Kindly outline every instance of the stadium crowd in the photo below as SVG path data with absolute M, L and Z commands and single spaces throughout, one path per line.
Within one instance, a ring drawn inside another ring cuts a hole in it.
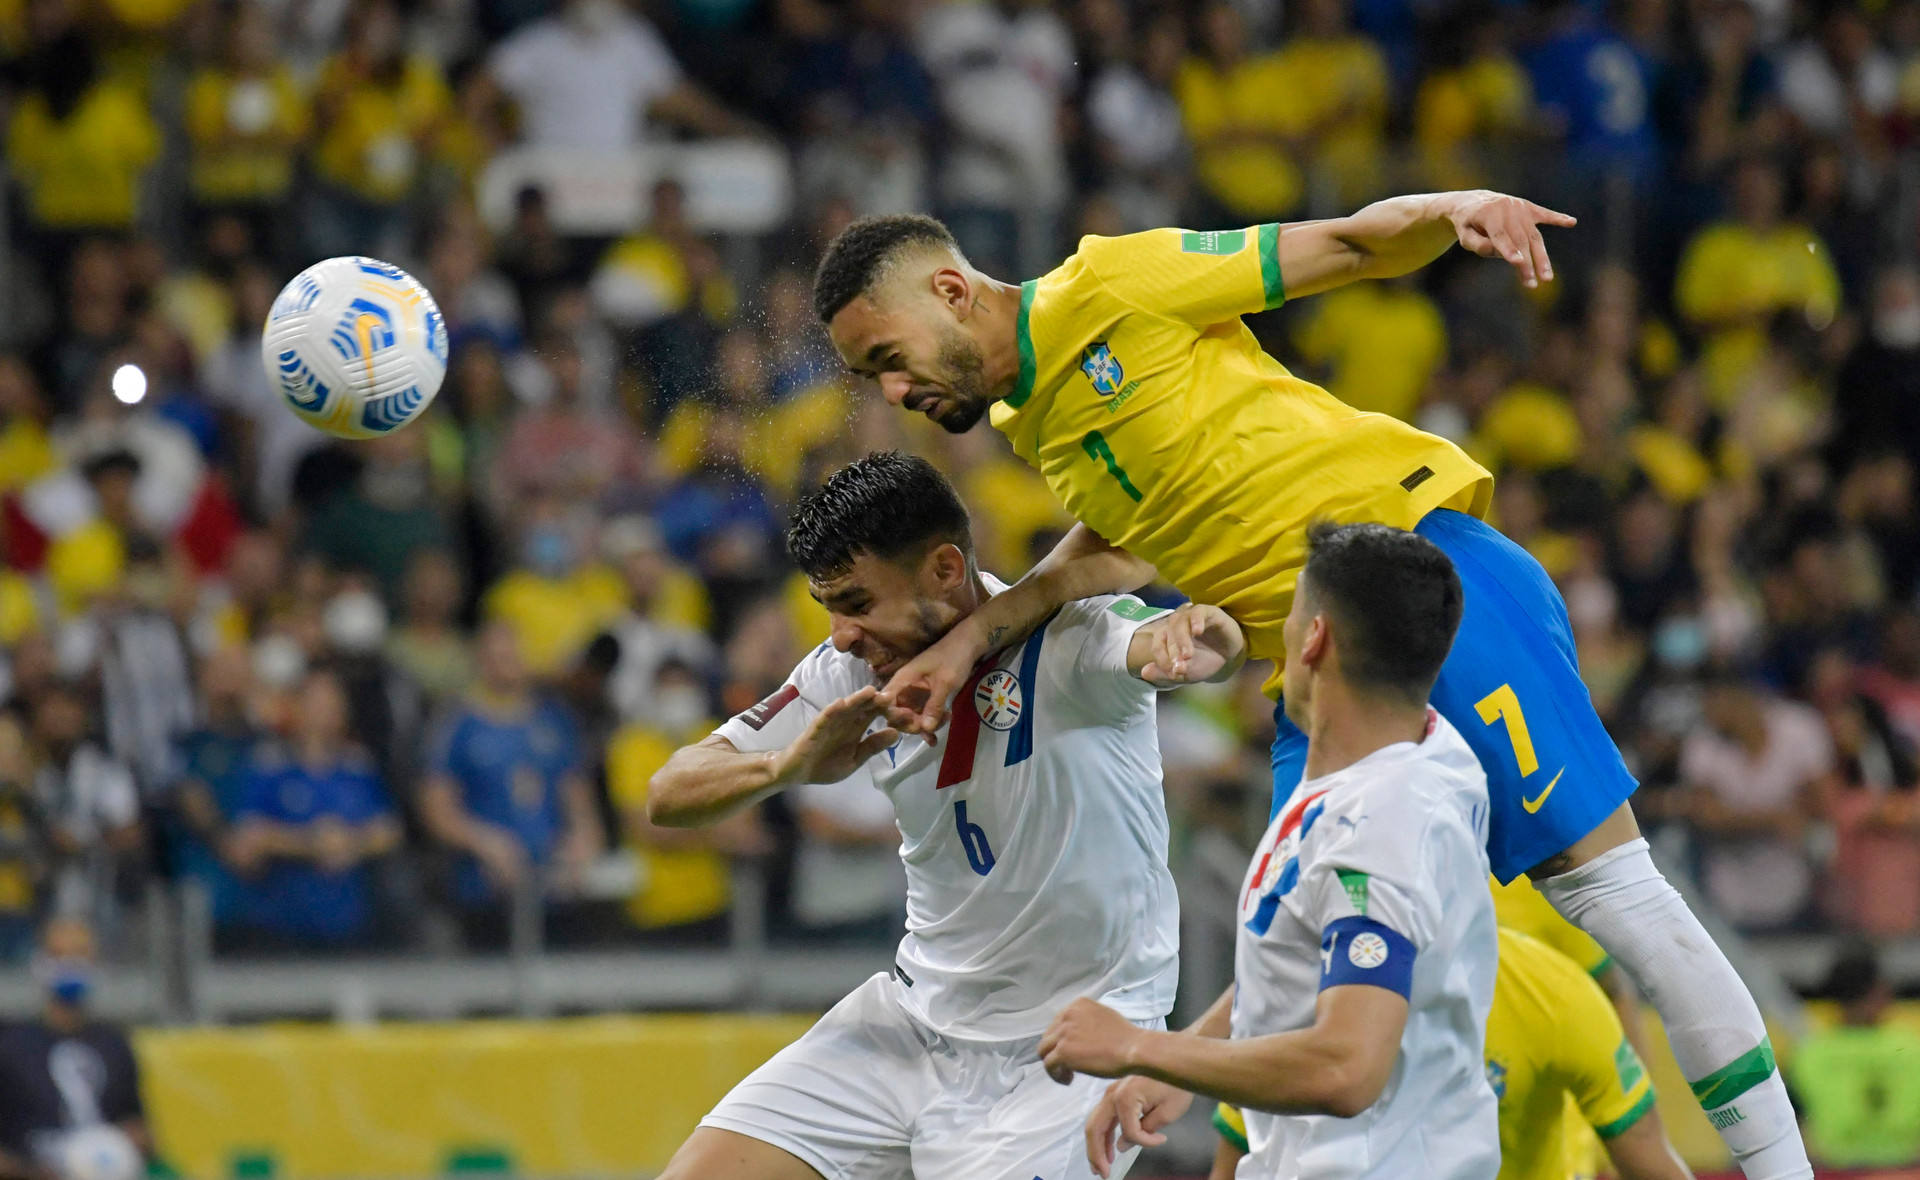
M 678 944 L 724 938 L 733 860 L 768 866 L 775 933 L 885 940 L 904 898 L 888 804 L 872 792 L 813 787 L 716 829 L 662 830 L 645 819 L 646 782 L 673 749 L 772 691 L 827 624 L 781 556 L 784 510 L 833 466 L 881 445 L 930 454 L 966 491 L 987 569 L 1013 578 L 1068 524 L 1041 482 L 988 430 L 948 437 L 845 378 L 809 311 L 809 273 L 826 238 L 858 213 L 933 209 L 990 274 L 1027 278 L 1066 256 L 1076 238 L 1169 224 L 1215 229 L 1341 211 L 1388 192 L 1491 184 L 1579 214 L 1582 228 L 1552 238 L 1560 281 L 1525 293 L 1505 267 L 1456 254 L 1412 279 L 1353 287 L 1257 318 L 1268 349 L 1345 399 L 1458 440 L 1499 475 L 1496 520 L 1559 580 L 1592 695 L 1640 777 L 1642 822 L 1686 830 L 1702 886 L 1724 917 L 1750 932 L 1842 929 L 1884 939 L 1920 933 L 1920 268 L 1920 1 L 1476 0 L 1061 0 L 658 0 L 18 0 L 0 7 L 9 232 L 0 344 L 0 961 L 24 959 L 48 914 L 87 914 L 111 944 L 150 881 L 197 883 L 225 953 L 503 945 L 517 893 L 544 897 L 552 942 Z M 284 410 L 259 363 L 260 324 L 278 287 L 307 261 L 352 251 L 401 262 L 432 289 L 451 328 L 450 376 L 424 421 L 374 443 L 334 443 Z M 705 234 L 680 182 L 660 180 L 627 236 L 563 234 L 542 187 L 522 188 L 504 225 L 488 226 L 474 195 L 491 157 L 515 144 L 617 153 L 640 143 L 715 136 L 778 145 L 792 163 L 792 216 L 771 234 Z M 1265 794 L 1268 711 L 1259 675 L 1170 698 L 1161 727 L 1189 910 L 1234 887 Z

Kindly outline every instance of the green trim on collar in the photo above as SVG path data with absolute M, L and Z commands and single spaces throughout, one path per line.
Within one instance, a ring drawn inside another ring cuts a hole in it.
M 1037 289 L 1038 279 L 1022 283 L 1020 304 L 1016 324 L 1016 335 L 1019 358 L 1019 371 L 1015 389 L 1004 401 L 1013 409 L 1020 409 L 1031 396 L 1035 384 L 1037 367 L 1029 323 L 1031 306 Z

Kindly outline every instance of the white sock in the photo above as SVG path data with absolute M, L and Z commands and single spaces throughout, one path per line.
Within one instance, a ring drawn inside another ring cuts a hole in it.
M 1643 838 L 1612 849 L 1576 869 L 1535 883 L 1561 915 L 1593 936 L 1626 970 L 1661 1015 L 1672 1050 L 1695 1095 L 1733 1153 L 1747 1180 L 1811 1180 L 1813 1173 L 1758 1008 L 1737 973 L 1680 896 L 1655 867 Z

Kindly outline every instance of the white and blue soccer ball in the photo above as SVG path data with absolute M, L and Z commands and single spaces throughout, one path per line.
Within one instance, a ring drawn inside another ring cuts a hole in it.
M 286 285 L 273 304 L 264 329 L 262 352 L 268 376 L 289 408 L 316 428 L 341 438 L 364 439 L 389 434 L 417 418 L 433 400 L 445 375 L 448 357 L 447 329 L 435 301 L 423 285 L 401 268 L 370 257 L 334 257 L 307 268 Z

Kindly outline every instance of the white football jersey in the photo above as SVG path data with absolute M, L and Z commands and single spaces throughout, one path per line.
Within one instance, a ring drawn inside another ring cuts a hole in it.
M 1356 983 L 1385 987 L 1407 998 L 1410 1011 L 1391 1078 L 1378 1101 L 1355 1118 L 1246 1112 L 1250 1152 L 1237 1174 L 1243 1180 L 1407 1180 L 1493 1180 L 1500 1167 L 1496 1097 L 1486 1079 L 1482 1047 L 1497 967 L 1496 925 L 1487 880 L 1487 782 L 1477 759 L 1451 725 L 1430 710 L 1426 739 L 1388 746 L 1337 772 L 1300 783 L 1258 846 L 1241 892 L 1232 1036 L 1245 1039 L 1312 1026 L 1318 992 L 1327 987 Z
M 1092 598 L 1068 604 L 1028 639 L 982 667 L 956 697 L 949 721 L 933 746 L 911 735 L 857 771 L 892 800 L 908 879 L 907 932 L 895 958 L 903 1004 L 933 1031 L 958 1039 L 991 1042 L 1038 1036 L 1063 1006 L 1083 995 L 1097 998 L 1134 1020 L 1152 1020 L 1170 1011 L 1177 979 L 1178 901 L 1167 861 L 1168 830 L 1157 741 L 1154 689 L 1127 671 L 1127 650 L 1135 629 L 1161 612 L 1129 596 Z M 865 662 L 826 643 L 804 658 L 779 691 L 721 726 L 717 733 L 743 752 L 782 749 L 828 704 L 876 682 Z

